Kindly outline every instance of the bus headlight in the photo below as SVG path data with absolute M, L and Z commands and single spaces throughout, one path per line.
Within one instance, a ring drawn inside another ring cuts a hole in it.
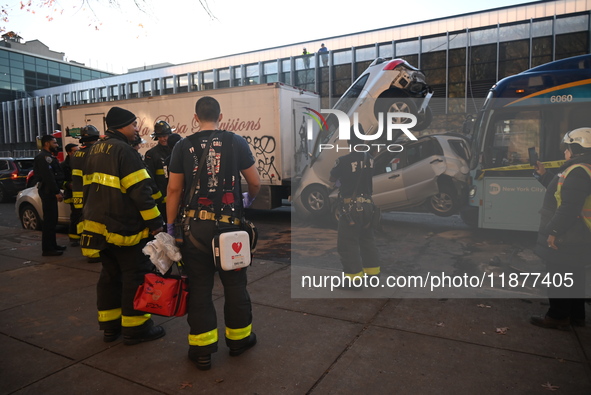
M 476 194 L 477 187 L 474 185 L 470 188 L 468 196 L 469 196 L 470 200 L 471 199 L 475 198 Z

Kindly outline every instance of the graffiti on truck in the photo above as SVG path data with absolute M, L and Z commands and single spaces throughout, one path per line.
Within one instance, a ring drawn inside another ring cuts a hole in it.
M 276 142 L 274 136 L 264 135 L 265 136 L 258 137 L 244 136 L 254 154 L 257 169 L 262 179 L 272 180 L 276 178 L 281 181 L 281 177 L 275 165 L 275 157 L 274 153 L 276 148 Z

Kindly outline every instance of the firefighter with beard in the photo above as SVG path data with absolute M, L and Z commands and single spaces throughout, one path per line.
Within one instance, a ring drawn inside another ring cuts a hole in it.
M 81 131 L 79 140 L 81 147 L 74 155 L 71 160 L 72 176 L 72 209 L 70 219 L 70 230 L 75 229 L 79 243 L 79 234 L 77 227 L 82 217 L 83 199 L 83 187 L 84 161 L 90 149 L 100 138 L 100 133 L 96 127 L 92 125 L 86 125 Z M 95 263 L 100 262 L 100 256 L 98 254 L 87 258 L 88 263 Z
M 134 298 L 137 288 L 143 281 L 144 275 L 152 270 L 153 264 L 142 250 L 152 236 L 163 230 L 163 219 L 152 196 L 150 177 L 141 159 L 130 145 L 138 136 L 138 125 L 136 116 L 131 112 L 119 107 L 112 107 L 106 115 L 107 130 L 103 139 L 92 146 L 84 160 L 83 219 L 78 228 L 81 232 L 80 244 L 84 255 L 88 257 L 100 252 L 102 267 L 97 286 L 97 301 L 99 328 L 104 331 L 103 341 L 114 342 L 122 333 L 124 345 L 132 345 L 157 339 L 165 335 L 164 327 L 154 325 L 151 315 L 134 309 Z
M 171 152 L 168 142 L 169 137 L 174 131 L 166 121 L 160 120 L 154 124 L 154 131 L 151 136 L 154 141 L 158 141 L 157 145 L 146 152 L 144 159 L 147 168 L 150 174 L 154 179 L 158 188 L 163 196 L 162 203 L 159 204 L 159 208 L 165 221 L 166 221 L 165 207 L 167 186 L 168 182 L 168 172 L 165 167 L 165 163 Z
M 63 201 L 63 195 L 60 188 L 64 180 L 64 176 L 58 160 L 54 155 L 59 152 L 58 144 L 54 136 L 50 135 L 44 135 L 41 139 L 41 152 L 34 158 L 34 174 L 40 181 L 38 184 L 38 189 L 41 200 L 44 217 L 42 227 L 42 256 L 57 256 L 62 255 L 67 246 L 57 246 L 56 235 L 56 228 L 58 220 L 58 202 Z

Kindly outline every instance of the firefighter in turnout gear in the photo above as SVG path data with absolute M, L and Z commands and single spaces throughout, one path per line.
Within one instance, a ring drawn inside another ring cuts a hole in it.
M 166 334 L 163 327 L 154 325 L 150 315 L 134 309 L 133 302 L 137 288 L 143 281 L 144 275 L 152 270 L 153 266 L 149 259 L 142 251 L 150 237 L 162 231 L 162 218 L 153 198 L 149 175 L 143 163 L 130 144 L 138 135 L 137 118 L 132 112 L 118 107 L 112 107 L 106 115 L 107 132 L 105 138 L 92 146 L 84 158 L 83 175 L 83 218 L 78 228 L 81 232 L 80 242 L 84 256 L 93 256 L 100 252 L 102 269 L 97 286 L 97 301 L 99 326 L 104 332 L 104 342 L 115 341 L 122 332 L 125 344 L 131 345 L 160 338 Z
M 247 268 L 227 271 L 215 268 L 211 241 L 221 229 L 239 229 L 236 219 L 242 218 L 243 208 L 249 206 L 260 189 L 260 180 L 250 148 L 244 138 L 233 133 L 217 130 L 222 117 L 219 103 L 213 97 L 203 97 L 197 101 L 195 108 L 195 118 L 201 127 L 200 131 L 183 139 L 176 144 L 170 161 L 167 203 L 168 216 L 167 231 L 174 234 L 174 222 L 181 204 L 184 210 L 180 215 L 189 222 L 183 223 L 185 241 L 181 247 L 184 265 L 189 281 L 188 323 L 190 327 L 188 356 L 200 370 L 211 369 L 211 354 L 218 350 L 218 334 L 216 313 L 212 298 L 214 276 L 217 271 L 224 287 L 224 297 L 225 341 L 231 356 L 238 356 L 256 344 L 256 337 L 252 329 L 251 301 L 247 289 Z M 242 194 L 240 188 L 240 174 L 248 185 L 248 191 Z M 193 179 L 199 170 L 201 160 L 203 164 L 202 170 L 193 192 Z
M 84 161 L 91 146 L 97 142 L 100 138 L 100 133 L 96 127 L 92 125 L 86 125 L 81 131 L 79 141 L 81 145 L 80 149 L 76 151 L 71 160 L 72 176 L 72 203 L 71 222 L 70 227 L 75 226 L 75 231 L 79 238 L 80 231 L 78 229 L 78 225 L 82 217 L 83 199 L 83 177 Z M 88 263 L 96 263 L 101 261 L 98 253 L 93 256 L 87 258 Z
M 375 216 L 379 214 L 372 200 L 373 157 L 367 152 L 356 152 L 353 147 L 363 142 L 356 137 L 352 127 L 349 143 L 351 148 L 350 153 L 339 158 L 330 174 L 331 182 L 340 181 L 339 194 L 339 220 L 338 225 L 337 248 L 341 261 L 346 281 L 340 288 L 362 290 L 363 276 L 379 276 L 380 268 L 378 254 L 374 238 L 374 229 Z
M 147 168 L 150 174 L 154 179 L 158 188 L 163 196 L 162 204 L 159 204 L 159 208 L 165 220 L 166 220 L 165 206 L 166 200 L 166 195 L 168 180 L 168 172 L 165 166 L 165 162 L 172 152 L 168 144 L 168 139 L 175 129 L 172 129 L 166 121 L 160 120 L 154 124 L 154 131 L 151 136 L 153 140 L 158 141 L 157 145 L 146 152 L 144 159 Z
M 76 229 L 78 221 L 79 221 L 80 213 L 74 206 L 73 201 L 72 176 L 72 165 L 71 167 L 72 158 L 79 149 L 78 144 L 67 144 L 65 148 L 67 156 L 64 161 L 60 164 L 64 177 L 63 187 L 64 195 L 64 203 L 69 204 L 70 206 L 70 221 L 68 234 L 71 246 L 79 246 L 79 236 Z

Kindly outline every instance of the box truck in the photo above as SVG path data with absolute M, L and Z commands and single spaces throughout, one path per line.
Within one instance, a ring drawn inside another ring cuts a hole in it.
M 252 207 L 259 209 L 270 209 L 280 206 L 283 199 L 289 199 L 292 181 L 299 177 L 309 161 L 309 143 L 307 129 L 308 109 L 319 111 L 320 99 L 318 94 L 280 83 L 265 84 L 138 98 L 61 107 L 58 111 L 58 117 L 62 130 L 64 148 L 70 142 L 77 142 L 76 138 L 81 128 L 87 125 L 93 125 L 100 131 L 106 131 L 105 117 L 111 107 L 118 106 L 133 112 L 138 118 L 140 135 L 145 142 L 140 145 L 141 155 L 158 143 L 151 138 L 155 122 L 163 120 L 169 123 L 175 132 L 185 137 L 199 131 L 199 126 L 194 119 L 195 102 L 203 96 L 211 96 L 220 102 L 223 118 L 219 128 L 236 133 L 244 137 L 250 146 L 261 178 L 262 188 Z M 319 131 L 314 130 L 314 136 Z

